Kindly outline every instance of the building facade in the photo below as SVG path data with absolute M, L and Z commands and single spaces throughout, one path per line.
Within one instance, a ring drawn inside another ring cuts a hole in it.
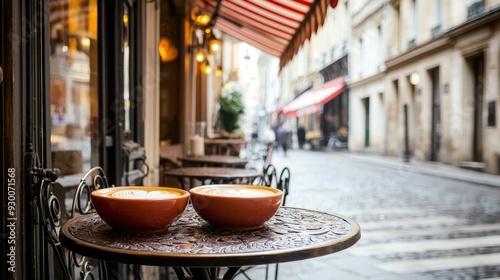
M 351 120 L 349 146 L 352 151 L 364 151 L 424 161 L 437 161 L 458 166 L 473 168 L 495 174 L 500 174 L 499 146 L 500 132 L 497 122 L 499 112 L 500 88 L 499 83 L 500 1 L 427 1 L 401 0 L 397 1 L 369 1 L 369 5 L 360 5 L 358 10 L 353 8 L 353 31 L 350 66 L 352 70 L 350 77 L 351 98 L 350 103 Z
M 385 109 L 383 103 L 385 88 L 384 79 L 386 51 L 387 21 L 387 3 L 383 1 L 355 1 L 351 7 L 349 12 L 352 18 L 352 35 L 349 41 L 350 67 L 349 83 L 350 95 L 350 111 L 349 148 L 354 151 L 368 149 L 382 151 L 385 145 L 386 130 Z
M 278 121 L 287 122 L 290 129 L 294 131 L 297 126 L 302 126 L 306 129 L 308 141 L 313 141 L 313 148 L 320 148 L 327 145 L 330 136 L 341 130 L 348 128 L 348 91 L 343 80 L 348 77 L 348 47 L 350 35 L 350 18 L 348 14 L 348 1 L 338 1 L 337 7 L 328 9 L 324 25 L 305 43 L 290 63 L 280 71 L 281 89 L 279 100 L 279 109 L 276 114 Z M 339 78 L 338 84 L 333 81 Z M 326 88 L 327 92 L 321 93 Z

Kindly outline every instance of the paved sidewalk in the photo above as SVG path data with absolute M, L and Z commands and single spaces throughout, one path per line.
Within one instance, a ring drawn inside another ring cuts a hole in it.
M 279 279 L 296 280 L 418 280 L 445 279 L 477 279 L 500 280 L 482 276 L 479 272 L 485 265 L 475 263 L 476 258 L 484 258 L 489 261 L 496 260 L 496 255 L 478 254 L 462 255 L 468 248 L 463 249 L 466 238 L 470 238 L 474 242 L 478 240 L 496 238 L 497 234 L 483 229 L 481 223 L 475 227 L 463 224 L 468 216 L 467 200 L 459 200 L 463 205 L 454 205 L 444 199 L 442 205 L 434 203 L 405 205 L 401 203 L 393 206 L 373 204 L 370 200 L 384 199 L 384 188 L 370 188 L 376 192 L 363 198 L 347 195 L 341 192 L 345 180 L 341 179 L 333 184 L 335 194 L 350 202 L 335 207 L 348 217 L 356 218 L 362 229 L 361 240 L 351 248 L 334 254 L 293 262 L 280 264 Z M 316 189 L 326 186 L 321 181 L 332 177 L 324 173 L 337 166 L 342 173 L 348 168 L 364 168 L 367 172 L 364 179 L 352 178 L 352 184 L 361 184 L 361 188 L 367 188 L 366 181 L 372 179 L 380 184 L 384 184 L 384 176 L 403 174 L 402 178 L 411 185 L 413 178 L 419 178 L 424 184 L 440 178 L 450 179 L 483 186 L 491 186 L 494 193 L 500 188 L 500 176 L 461 168 L 437 162 L 424 162 L 412 160 L 408 163 L 403 162 L 403 158 L 345 151 L 322 151 L 290 150 L 286 157 L 278 150 L 273 157 L 273 164 L 280 168 L 287 166 L 294 166 L 293 195 L 304 189 L 304 185 L 314 184 Z M 307 204 L 319 206 L 321 198 L 304 193 L 294 200 L 289 200 L 294 207 L 297 202 L 299 207 Z M 264 279 L 265 266 L 259 266 L 252 270 L 254 280 Z M 419 193 L 422 197 L 440 197 L 429 189 Z M 356 203 L 364 206 L 359 209 L 341 208 L 349 203 Z M 476 278 L 467 278 L 460 276 L 461 270 L 474 271 L 467 274 L 474 274 Z M 379 246 L 388 252 L 372 253 L 362 253 Z M 323 173 L 312 172 L 318 166 L 324 166 L 331 164 Z M 429 179 L 420 178 L 425 176 L 410 177 L 408 173 L 431 175 Z M 460 235 L 461 226 L 474 233 Z M 459 236 L 443 240 L 442 233 Z M 451 248 L 432 247 L 441 244 L 440 239 Z M 472 202 L 471 207 L 477 211 L 482 207 Z M 315 174 L 305 179 L 298 177 L 305 174 Z M 371 169 L 370 166 L 389 168 L 380 172 L 380 168 Z M 270 265 L 270 275 L 274 275 L 275 267 Z M 460 248 L 463 252 L 454 256 L 456 248 Z M 240 274 L 235 280 L 246 280 Z M 325 200 L 332 199 L 332 196 L 324 195 Z M 406 251 L 406 245 L 416 249 Z M 450 263 L 458 268 L 449 269 Z M 457 182 L 457 186 L 466 185 Z M 382 178 L 377 180 L 378 173 Z M 450 217 L 454 212 L 457 216 Z M 407 232 L 413 233 L 406 237 Z M 356 199 L 363 200 L 361 204 Z M 402 195 L 398 192 L 393 195 Z M 493 273 L 489 275 L 499 276 Z
M 337 153 L 349 160 L 359 162 L 375 164 L 381 166 L 419 173 L 437 176 L 484 185 L 500 188 L 500 175 L 495 175 L 461 168 L 438 162 L 421 162 L 423 161 L 412 160 L 408 163 L 403 162 L 402 157 L 383 156 L 364 153 L 346 152 L 341 152 L 334 151 L 331 153 Z

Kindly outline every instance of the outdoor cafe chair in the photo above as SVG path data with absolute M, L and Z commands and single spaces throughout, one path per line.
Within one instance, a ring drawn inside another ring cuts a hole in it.
M 60 174 L 59 168 L 47 169 L 36 168 L 33 172 L 37 179 L 37 187 L 38 193 L 35 198 L 35 202 L 37 207 L 41 238 L 43 239 L 40 245 L 45 247 L 44 266 L 43 270 L 47 274 L 52 270 L 48 267 L 51 254 L 48 253 L 46 249 L 50 246 L 58 262 L 62 275 L 64 279 L 73 279 L 77 278 L 86 279 L 94 279 L 95 269 L 91 268 L 96 267 L 99 280 L 107 278 L 106 265 L 104 261 L 97 260 L 97 266 L 91 265 L 95 260 L 91 260 L 65 249 L 61 244 L 59 240 L 59 230 L 62 225 L 61 213 L 66 210 L 64 208 L 64 201 L 60 202 L 53 190 L 53 184 L 57 179 Z M 113 185 L 109 185 L 107 178 L 104 171 L 101 167 L 93 167 L 81 179 L 75 192 L 71 209 L 70 218 L 80 215 L 87 214 L 94 210 L 90 195 L 93 190 L 104 188 L 113 187 Z M 80 277 L 75 277 L 75 271 L 79 271 Z M 50 275 L 43 275 L 42 278 L 50 279 Z

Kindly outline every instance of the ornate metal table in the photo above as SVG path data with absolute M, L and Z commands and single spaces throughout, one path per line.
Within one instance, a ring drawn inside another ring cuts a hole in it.
M 203 220 L 188 206 L 181 218 L 165 232 L 149 235 L 136 235 L 117 232 L 104 223 L 97 214 L 84 215 L 70 220 L 61 228 L 60 239 L 63 246 L 70 250 L 82 255 L 108 261 L 133 264 L 184 267 L 191 271 L 195 279 L 219 279 L 207 277 L 209 268 L 228 267 L 223 279 L 232 279 L 241 266 L 267 264 L 294 261 L 322 256 L 343 250 L 355 244 L 360 238 L 360 227 L 354 220 L 333 214 L 298 208 L 282 207 L 274 217 L 261 229 L 252 231 L 230 231 L 213 228 Z M 182 272 L 178 267 L 176 271 L 179 279 L 189 279 Z
M 187 189 L 184 182 L 184 179 L 191 179 L 190 185 L 192 187 L 194 183 L 192 179 L 198 179 L 206 184 L 217 183 L 251 183 L 255 179 L 264 176 L 262 172 L 257 170 L 251 169 L 216 167 L 183 167 L 179 168 L 175 168 L 164 171 L 164 175 L 167 176 L 177 177 L 181 183 L 183 188 Z
M 236 156 L 218 155 L 207 155 L 203 156 L 184 156 L 176 158 L 183 163 L 183 166 L 189 166 L 198 167 L 202 166 L 221 167 L 244 167 L 248 162 L 248 160 Z

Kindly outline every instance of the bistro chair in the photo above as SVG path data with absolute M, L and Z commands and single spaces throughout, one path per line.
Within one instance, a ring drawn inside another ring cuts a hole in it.
M 255 178 L 255 180 L 251 182 L 254 185 L 259 185 L 272 187 L 277 188 L 278 184 L 277 172 L 275 166 L 271 164 L 267 164 L 269 165 L 263 167 L 263 176 L 261 177 Z
M 248 163 L 245 168 L 261 169 L 267 167 L 272 161 L 272 157 L 274 146 L 274 142 L 267 143 L 259 141 L 251 142 L 251 145 L 248 146 L 246 150 L 246 158 L 248 159 Z
M 274 142 L 269 142 L 271 143 L 268 143 L 265 151 L 264 152 L 262 158 L 263 156 L 264 163 L 264 167 L 266 167 L 270 165 L 272 161 L 272 157 L 274 148 Z
M 50 279 L 49 271 L 53 271 L 49 267 L 50 253 L 46 250 L 50 247 L 58 262 L 61 271 L 54 271 L 55 275 L 65 279 L 73 279 L 77 278 L 86 279 L 95 279 L 91 263 L 95 260 L 88 260 L 85 256 L 81 256 L 64 249 L 59 241 L 59 231 L 61 224 L 61 215 L 62 211 L 60 202 L 54 193 L 52 184 L 56 181 L 60 173 L 59 169 L 41 169 L 35 168 L 33 172 L 36 179 L 38 194 L 35 198 L 38 211 L 38 216 L 40 229 L 41 251 L 45 252 L 42 265 L 44 272 L 43 278 Z M 93 190 L 110 187 L 104 171 L 101 167 L 94 167 L 85 174 L 80 181 L 74 195 L 70 217 L 87 214 L 93 211 L 90 194 Z M 106 266 L 104 262 L 99 260 L 97 266 L 98 279 L 107 279 Z M 75 277 L 75 271 L 79 271 L 80 277 Z
M 289 192 L 290 180 L 291 176 L 291 172 L 289 168 L 287 167 L 286 167 L 281 171 L 278 182 L 277 187 L 279 189 L 283 192 L 283 201 L 282 205 L 285 205 L 287 196 L 288 196 Z

